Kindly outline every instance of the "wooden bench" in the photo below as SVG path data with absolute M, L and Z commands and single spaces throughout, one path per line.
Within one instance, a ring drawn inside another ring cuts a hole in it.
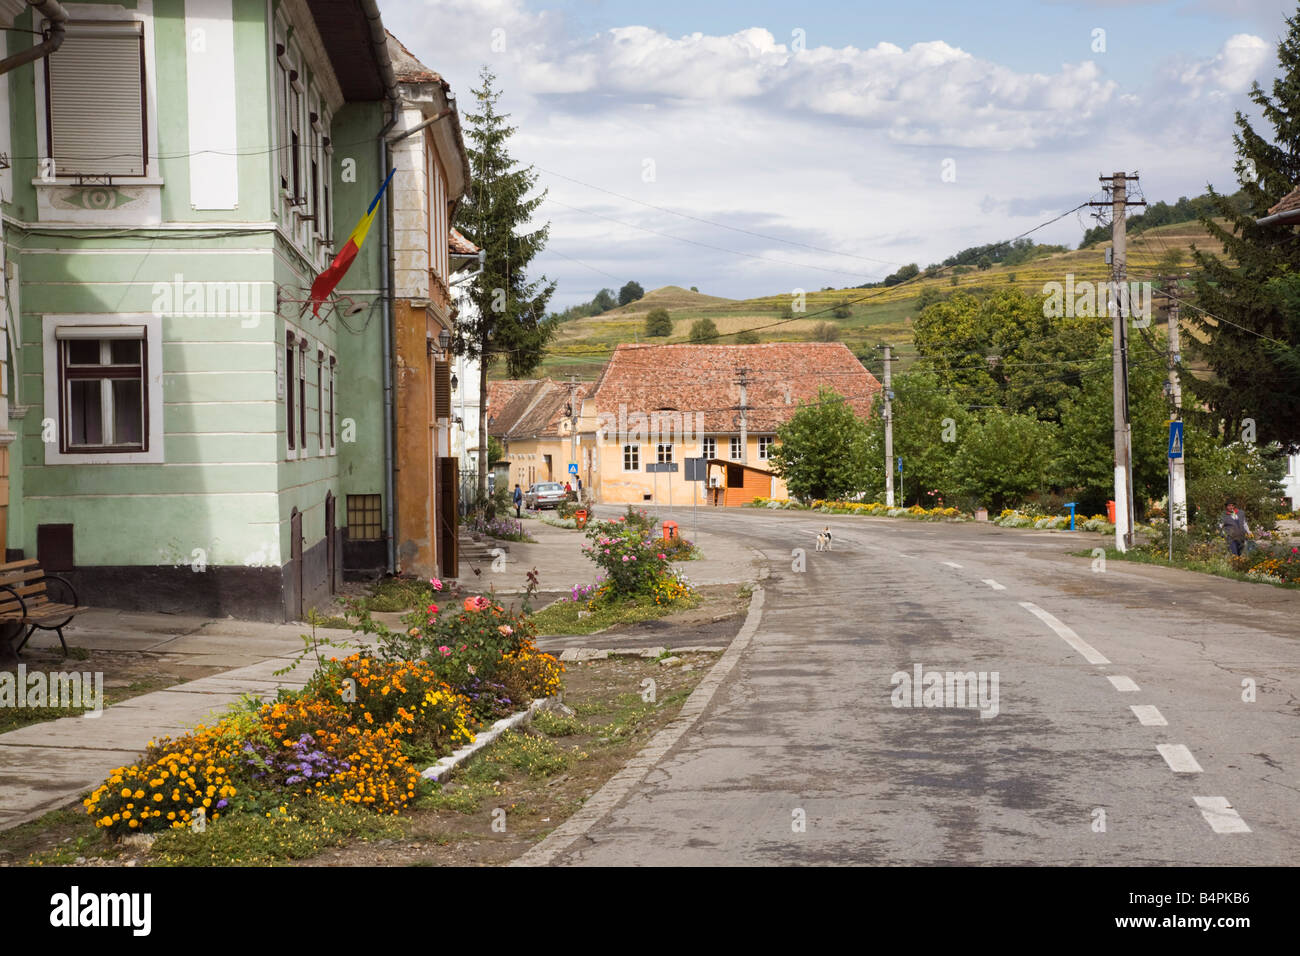
M 40 567 L 38 560 L 34 558 L 0 564 L 0 624 L 16 624 L 21 639 L 13 648 L 14 654 L 22 649 L 37 629 L 56 631 L 66 658 L 68 650 L 62 630 L 76 615 L 90 608 L 78 606 L 76 594 L 70 582 L 60 576 L 49 574 Z

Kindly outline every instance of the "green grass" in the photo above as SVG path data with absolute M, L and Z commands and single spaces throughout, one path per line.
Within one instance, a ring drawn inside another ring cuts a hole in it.
M 839 327 L 842 341 L 857 353 L 884 340 L 895 346 L 896 372 L 907 369 L 916 357 L 909 320 L 917 315 L 918 296 L 928 287 L 946 295 L 957 291 L 985 294 L 1012 287 L 1031 295 L 1041 294 L 1046 281 L 1063 281 L 1067 273 L 1075 274 L 1076 280 L 1105 281 L 1107 273 L 1102 251 L 1106 244 L 1046 255 L 1013 266 L 996 265 L 987 270 L 973 269 L 954 278 L 949 272 L 890 288 L 808 291 L 805 312 L 794 321 L 774 326 L 792 300 L 788 292 L 746 299 L 711 301 L 672 287 L 652 291 L 642 300 L 601 315 L 572 320 L 562 325 L 537 374 L 558 378 L 572 374 L 592 382 L 617 344 L 637 341 L 661 344 L 686 342 L 690 324 L 700 318 L 711 318 L 723 334 L 769 326 L 758 333 L 760 341 L 806 341 L 812 324 L 830 320 Z M 1129 235 L 1128 257 L 1130 275 L 1151 274 L 1166 249 L 1179 249 L 1186 265 L 1191 263 L 1190 245 L 1218 254 L 1222 248 L 1197 221 L 1154 228 Z M 644 334 L 645 313 L 660 303 L 667 308 L 674 323 L 673 336 L 647 339 Z M 835 319 L 830 311 L 842 300 L 856 300 L 847 319 Z M 496 366 L 495 376 L 505 377 L 505 365 Z M 724 336 L 718 343 L 734 344 L 734 336 Z
M 681 610 L 699 605 L 698 597 L 669 606 L 656 605 L 652 597 L 643 597 L 600 607 L 586 614 L 585 603 L 561 600 L 539 611 L 534 618 L 540 636 L 589 634 L 618 625 L 660 618 Z
M 1168 567 L 1197 572 L 1249 583 L 1264 584 L 1287 589 L 1300 589 L 1300 583 L 1281 583 L 1258 577 L 1254 577 L 1230 567 L 1224 559 L 1202 560 L 1184 558 L 1176 555 L 1172 564 L 1165 555 L 1158 555 L 1144 549 L 1136 548 L 1122 553 L 1113 548 L 1106 548 L 1106 559 Z M 1075 552 L 1076 556 L 1091 557 L 1091 551 Z
M 353 807 L 331 807 L 311 801 L 288 806 L 287 813 L 274 812 L 269 816 L 241 813 L 228 815 L 208 824 L 202 833 L 189 828 L 167 831 L 158 835 L 150 850 L 150 863 L 167 866 L 258 866 L 281 865 L 315 856 L 325 849 L 353 841 L 400 837 L 406 833 L 405 825 L 392 817 Z
M 575 716 L 568 716 L 547 710 L 540 710 L 534 716 L 532 722 L 533 728 L 549 737 L 556 737 L 569 736 L 586 731 L 586 725 Z
M 371 594 L 362 600 L 362 605 L 371 612 L 396 612 L 410 610 L 416 607 L 426 605 L 432 600 L 435 593 L 426 580 L 395 577 L 385 577 L 372 586 Z

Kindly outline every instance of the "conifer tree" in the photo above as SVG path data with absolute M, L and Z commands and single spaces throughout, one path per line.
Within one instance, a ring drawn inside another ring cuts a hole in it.
M 1293 225 L 1258 224 L 1278 202 L 1300 183 L 1300 14 L 1287 19 L 1288 31 L 1278 45 L 1279 75 L 1268 94 L 1256 82 L 1249 95 L 1272 130 L 1271 139 L 1257 133 L 1242 112 L 1236 112 L 1236 170 L 1244 204 L 1210 190 L 1217 216 L 1227 221 L 1226 228 L 1207 216 L 1200 221 L 1223 246 L 1225 258 L 1196 249 L 1195 300 L 1182 314 L 1195 334 L 1184 338 L 1190 354 L 1203 360 L 1215 373 L 1211 379 L 1183 375 L 1183 386 L 1209 410 L 1210 427 L 1221 432 L 1224 442 L 1240 439 L 1246 419 L 1254 422 L 1254 439 L 1265 444 L 1275 440 L 1292 447 L 1300 446 L 1300 367 L 1300 313 L 1294 293 L 1300 273 L 1300 240 Z
M 524 377 L 536 369 L 559 323 L 545 314 L 556 285 L 544 276 L 529 282 L 526 268 L 548 241 L 549 223 L 528 233 L 516 231 L 530 222 L 533 213 L 544 200 L 547 192 L 528 197 L 538 178 L 532 167 L 518 167 L 508 151 L 508 141 L 515 130 L 496 106 L 501 93 L 494 88 L 495 75 L 485 67 L 480 74 L 481 86 L 473 91 L 479 112 L 466 115 L 472 178 L 470 198 L 458 211 L 457 228 L 485 253 L 484 265 L 468 287 L 475 314 L 459 317 L 456 332 L 456 351 L 481 361 L 478 496 L 486 498 L 488 459 L 487 400 L 488 372 L 499 361 L 503 361 L 511 378 Z

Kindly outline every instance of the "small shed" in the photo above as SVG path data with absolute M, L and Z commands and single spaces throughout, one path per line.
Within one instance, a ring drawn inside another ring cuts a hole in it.
M 714 458 L 708 461 L 707 502 L 712 506 L 739 507 L 749 503 L 756 497 L 772 497 L 776 476 L 769 470 L 736 461 Z

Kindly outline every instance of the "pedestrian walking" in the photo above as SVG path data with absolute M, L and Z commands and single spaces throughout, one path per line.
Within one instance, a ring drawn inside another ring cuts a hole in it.
M 521 518 L 521 508 L 523 501 L 523 494 L 520 485 L 516 483 L 513 494 L 513 502 L 516 509 L 516 515 L 517 519 Z
M 1220 521 L 1220 526 L 1225 536 L 1230 554 L 1237 556 L 1241 555 L 1250 531 L 1245 517 L 1232 501 L 1225 504 L 1225 512 Z

